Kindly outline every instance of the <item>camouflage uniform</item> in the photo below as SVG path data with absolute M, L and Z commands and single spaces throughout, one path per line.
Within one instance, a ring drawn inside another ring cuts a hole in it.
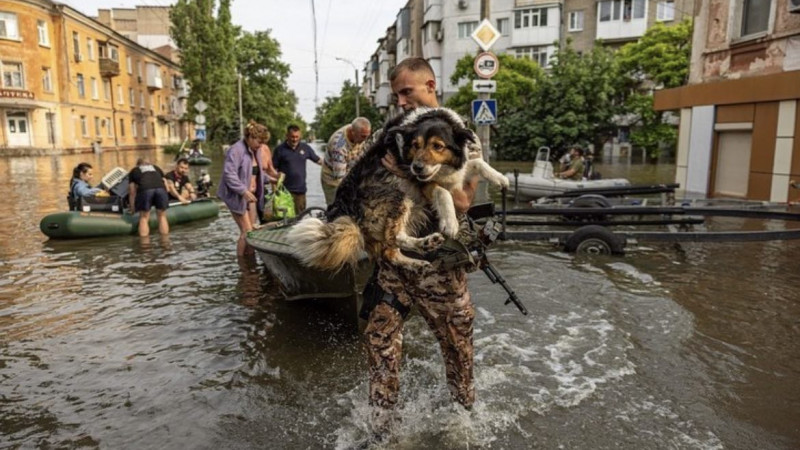
M 447 383 L 453 398 L 469 409 L 474 402 L 473 367 L 473 332 L 474 310 L 467 287 L 467 272 L 464 268 L 452 269 L 445 268 L 442 261 L 436 260 L 427 267 L 417 271 L 401 269 L 384 261 L 379 261 L 378 283 L 383 290 L 395 296 L 398 301 L 408 308 L 415 306 L 425 320 L 439 342 L 445 364 Z M 369 362 L 370 384 L 370 403 L 377 406 L 389 408 L 397 403 L 399 389 L 399 366 L 402 353 L 402 332 L 404 321 L 397 309 L 381 301 L 371 312 L 365 332 Z

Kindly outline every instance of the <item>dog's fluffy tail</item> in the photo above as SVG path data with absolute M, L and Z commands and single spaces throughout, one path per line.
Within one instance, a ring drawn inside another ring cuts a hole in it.
M 338 271 L 347 264 L 355 264 L 364 250 L 364 240 L 357 224 L 349 216 L 342 216 L 328 223 L 316 218 L 309 217 L 302 220 L 292 227 L 287 237 L 295 248 L 295 255 L 305 266 L 323 270 Z

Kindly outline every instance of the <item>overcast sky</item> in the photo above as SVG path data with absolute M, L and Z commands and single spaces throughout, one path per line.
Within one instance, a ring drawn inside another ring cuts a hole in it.
M 289 86 L 298 97 L 298 111 L 307 122 L 312 122 L 315 111 L 315 84 L 313 27 L 311 3 L 313 1 L 316 9 L 319 80 L 318 96 L 320 105 L 325 97 L 338 94 L 345 79 L 353 80 L 355 76 L 352 66 L 334 58 L 339 57 L 352 61 L 358 69 L 361 78 L 364 64 L 377 48 L 377 41 L 395 20 L 400 8 L 406 4 L 407 0 L 232 0 L 232 22 L 247 31 L 273 30 L 271 35 L 280 43 L 284 61 L 290 65 L 292 72 L 289 78 Z M 150 6 L 167 6 L 175 2 L 168 0 L 60 0 L 88 16 L 97 16 L 97 8 L 132 8 L 137 5 Z

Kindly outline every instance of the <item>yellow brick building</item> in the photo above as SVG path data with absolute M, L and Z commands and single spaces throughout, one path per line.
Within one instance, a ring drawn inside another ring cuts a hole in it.
M 0 145 L 0 155 L 90 152 L 97 146 L 103 149 L 143 149 L 180 142 L 190 133 L 189 124 L 180 120 L 186 108 L 187 86 L 177 65 L 169 59 L 130 40 L 108 27 L 65 5 L 45 0 L 4 0 L 0 5 Z

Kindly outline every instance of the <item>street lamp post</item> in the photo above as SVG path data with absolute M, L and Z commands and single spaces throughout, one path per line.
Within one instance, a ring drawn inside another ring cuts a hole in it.
M 358 70 L 356 66 L 353 62 L 349 60 L 344 58 L 336 57 L 335 59 L 349 64 L 352 66 L 355 72 L 355 85 L 356 89 L 355 96 L 355 100 L 356 116 L 359 117 L 360 115 L 360 101 L 359 103 L 360 95 L 360 89 L 358 83 Z

